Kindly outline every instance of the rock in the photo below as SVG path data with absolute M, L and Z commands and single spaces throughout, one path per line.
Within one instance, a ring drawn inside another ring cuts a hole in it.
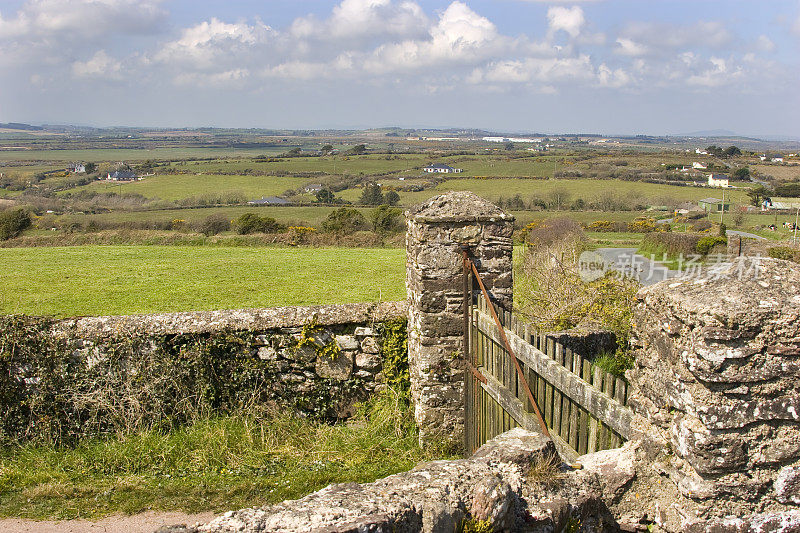
M 594 482 L 601 487 L 603 500 L 610 506 L 621 497 L 636 475 L 635 450 L 637 443 L 628 441 L 623 448 L 605 450 L 581 456 L 577 459 L 582 468 L 576 472 L 577 477 L 595 476 Z
M 360 346 L 357 340 L 354 336 L 350 335 L 336 335 L 335 338 L 336 343 L 340 350 L 347 351 L 351 351 L 358 350 Z
M 380 347 L 375 337 L 365 337 L 361 342 L 361 350 L 366 353 L 371 354 L 380 354 Z
M 359 337 L 374 336 L 375 334 L 373 328 L 369 327 L 356 327 L 354 332 L 354 336 Z
M 780 472 L 775 482 L 774 487 L 776 496 L 779 502 L 789 504 L 800 505 L 800 466 L 794 466 L 790 467 L 784 467 Z
M 316 360 L 316 374 L 323 378 L 329 378 L 339 380 L 345 380 L 349 378 L 353 372 L 354 358 L 352 353 L 344 352 L 340 352 L 334 359 L 324 356 L 318 356 Z
M 278 357 L 278 352 L 271 346 L 265 346 L 259 348 L 257 352 L 259 359 L 264 360 L 276 360 Z
M 380 369 L 382 366 L 382 360 L 380 356 L 376 354 L 364 353 L 358 353 L 355 358 L 355 365 L 359 368 L 372 371 Z

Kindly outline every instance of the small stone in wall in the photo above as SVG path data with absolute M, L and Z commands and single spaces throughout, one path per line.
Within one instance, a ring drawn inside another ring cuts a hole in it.
M 343 352 L 333 359 L 326 357 L 317 357 L 316 364 L 316 372 L 320 377 L 341 380 L 345 380 L 349 378 L 353 371 L 354 357 L 352 353 Z
M 359 344 L 355 337 L 350 335 L 337 335 L 335 338 L 337 344 L 340 350 L 359 350 Z
M 354 335 L 357 337 L 375 336 L 375 333 L 373 329 L 369 327 L 356 327 L 355 330 Z
M 380 351 L 380 347 L 377 341 L 374 337 L 365 337 L 361 342 L 361 348 L 363 352 L 370 354 L 378 354 Z
M 378 354 L 374 353 L 358 353 L 355 358 L 355 362 L 356 366 L 362 369 L 367 370 L 376 370 L 381 368 L 382 364 L 381 358 Z
M 270 360 L 270 361 L 278 359 L 278 353 L 276 349 L 271 346 L 266 346 L 258 349 L 258 355 L 259 359 L 264 360 Z
M 800 466 L 784 467 L 780 472 L 778 477 L 775 482 L 775 491 L 778 501 L 782 503 L 800 505 Z

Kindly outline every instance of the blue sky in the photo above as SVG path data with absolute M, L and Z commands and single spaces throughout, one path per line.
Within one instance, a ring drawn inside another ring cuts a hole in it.
M 674 134 L 722 128 L 746 135 L 800 137 L 800 11 L 799 1 L 677 0 L 595 0 L 591 1 L 463 0 L 0 0 L 0 120 L 94 125 L 263 127 L 270 128 L 466 127 L 508 131 Z

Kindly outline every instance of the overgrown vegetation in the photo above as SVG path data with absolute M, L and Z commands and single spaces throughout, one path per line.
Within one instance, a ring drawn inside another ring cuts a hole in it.
M 628 341 L 632 327 L 633 309 L 638 283 L 631 279 L 611 272 L 596 280 L 589 282 L 582 281 L 578 271 L 579 256 L 587 248 L 582 233 L 564 230 L 563 226 L 553 226 L 558 229 L 559 237 L 535 239 L 526 249 L 515 274 L 515 310 L 526 318 L 540 331 L 557 331 L 579 327 L 604 329 L 613 332 L 616 337 L 619 348 L 615 356 L 621 368 L 629 366 Z
M 335 482 L 368 482 L 412 467 L 421 460 L 445 457 L 439 448 L 421 449 L 414 428 L 413 415 L 403 394 L 390 388 L 362 406 L 351 421 L 332 425 L 279 412 L 259 413 L 240 413 L 235 417 L 209 417 L 168 433 L 149 430 L 107 439 L 85 439 L 72 448 L 30 444 L 0 448 L 0 515 L 40 519 L 95 518 L 119 512 L 134 513 L 146 510 L 223 511 L 236 508 L 271 504 L 299 497 Z
M 32 222 L 30 214 L 25 209 L 11 209 L 0 212 L 0 240 L 7 240 L 18 236 L 21 232 L 30 227 Z

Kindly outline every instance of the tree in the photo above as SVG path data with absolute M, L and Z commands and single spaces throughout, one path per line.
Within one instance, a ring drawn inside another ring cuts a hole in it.
M 569 202 L 571 195 L 566 189 L 562 188 L 556 188 L 549 192 L 547 196 L 548 198 L 548 207 L 552 209 L 560 210 Z
M 366 220 L 363 214 L 357 210 L 352 208 L 342 207 L 330 213 L 322 225 L 323 229 L 329 232 L 345 234 L 367 229 L 367 225 Z
M 791 197 L 793 198 L 800 197 L 800 182 L 792 182 L 779 185 L 775 187 L 775 195 L 781 197 Z
M 84 166 L 86 173 L 92 173 L 96 171 L 97 169 L 97 164 L 93 162 L 89 162 L 84 165 Z
M 321 147 L 321 151 L 324 155 L 325 154 L 332 152 L 334 148 L 331 144 L 327 144 Z
M 389 190 L 384 195 L 384 202 L 390 206 L 394 206 L 398 204 L 400 200 L 400 196 L 395 190 Z
M 367 149 L 366 145 L 364 144 L 360 144 L 352 147 L 349 151 L 350 154 L 355 155 L 361 155 L 365 153 Z
M 273 217 L 261 217 L 254 213 L 245 213 L 238 218 L 234 224 L 236 232 L 241 235 L 255 233 L 275 233 L 284 230 L 285 226 L 278 223 Z
M 31 226 L 32 221 L 30 215 L 25 209 L 17 209 L 0 212 L 0 240 L 5 240 L 13 238 L 17 236 L 26 229 Z
M 724 150 L 724 154 L 726 157 L 730 157 L 738 155 L 742 155 L 741 151 L 738 147 L 734 146 L 730 146 Z
M 748 190 L 747 195 L 750 200 L 751 205 L 756 206 L 761 205 L 762 201 L 767 197 L 768 193 L 767 189 L 762 185 L 758 185 Z
M 323 188 L 315 194 L 317 202 L 322 203 L 328 204 L 332 204 L 336 202 L 336 198 L 333 192 L 326 188 Z
M 211 214 L 198 224 L 198 231 L 206 236 L 215 235 L 230 229 L 230 222 L 227 217 L 220 214 Z
M 402 225 L 400 222 L 400 209 L 390 207 L 387 205 L 381 205 L 372 212 L 371 217 L 371 221 L 373 229 L 376 233 L 383 234 L 394 232 L 402 229 Z
M 733 172 L 734 179 L 735 178 L 739 180 L 748 180 L 750 177 L 750 172 L 748 167 L 742 167 Z
M 505 147 L 505 150 L 512 151 L 510 150 L 514 150 L 515 146 L 513 142 L 507 142 L 504 147 Z
M 385 203 L 383 194 L 380 185 L 373 182 L 365 185 L 359 200 L 359 203 L 363 205 L 369 205 L 376 206 Z

